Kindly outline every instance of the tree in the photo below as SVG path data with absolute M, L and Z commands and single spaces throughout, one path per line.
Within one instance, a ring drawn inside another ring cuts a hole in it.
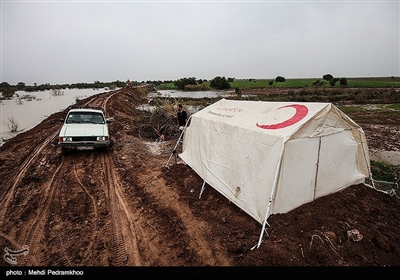
M 332 78 L 329 82 L 329 83 L 331 86 L 335 86 L 336 82 L 340 80 L 337 78 Z
M 7 88 L 3 88 L 1 89 L 2 93 L 2 96 L 7 99 L 11 99 L 14 94 L 15 94 L 15 90 L 11 87 Z
M 323 76 L 323 80 L 330 81 L 334 78 L 333 77 L 331 74 L 326 74 L 324 75 Z
M 226 78 L 218 76 L 213 79 L 212 79 L 210 83 L 210 87 L 214 88 L 219 90 L 228 89 L 231 87 L 230 84 Z
M 18 82 L 17 86 L 16 87 L 17 89 L 22 91 L 25 90 L 25 83 L 23 82 Z
M 186 85 L 197 85 L 196 79 L 195 77 L 191 77 L 189 78 L 182 78 L 174 82 L 175 87 L 179 89 L 180 90 L 184 90 Z
M 8 88 L 12 86 L 6 82 L 2 82 L 1 84 L 0 82 L 0 89 L 4 88 Z
M 285 78 L 281 76 L 277 76 L 275 80 L 275 82 L 284 82 L 287 80 Z
M 343 86 L 347 86 L 347 78 L 340 78 L 339 81 L 340 85 Z

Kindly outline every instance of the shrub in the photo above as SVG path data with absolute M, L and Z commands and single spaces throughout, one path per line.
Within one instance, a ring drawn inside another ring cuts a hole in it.
M 284 82 L 287 80 L 285 78 L 281 76 L 277 76 L 275 80 L 275 82 Z
M 216 76 L 210 83 L 210 87 L 214 88 L 219 90 L 228 89 L 230 88 L 230 84 L 226 78 L 224 77 Z
M 19 124 L 16 119 L 12 118 L 14 117 L 9 117 L 8 120 L 9 120 L 8 127 L 11 132 L 15 132 L 19 131 Z

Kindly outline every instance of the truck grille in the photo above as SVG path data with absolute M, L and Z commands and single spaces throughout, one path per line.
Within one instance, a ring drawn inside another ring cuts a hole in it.
M 72 141 L 96 141 L 97 137 L 96 137 L 90 136 L 92 137 L 72 137 Z

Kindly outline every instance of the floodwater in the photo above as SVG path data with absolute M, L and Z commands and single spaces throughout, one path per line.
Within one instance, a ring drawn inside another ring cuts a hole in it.
M 62 94 L 55 96 L 51 94 L 52 92 L 48 90 L 44 91 L 32 92 L 18 91 L 14 94 L 13 99 L 7 100 L 0 100 L 0 147 L 3 143 L 3 140 L 9 139 L 15 136 L 19 133 L 26 131 L 32 128 L 54 113 L 65 110 L 69 106 L 75 104 L 77 100 L 86 98 L 99 93 L 107 92 L 110 90 L 104 89 L 66 89 L 61 91 Z M 11 132 L 9 126 L 12 124 L 10 120 L 14 120 L 18 125 L 19 131 L 15 132 Z
M 182 97 L 191 98 L 211 98 L 224 97 L 228 97 L 236 92 L 234 91 L 224 91 L 220 92 L 212 91 L 188 91 L 168 90 L 159 90 L 154 94 L 163 97 L 169 97 L 178 98 Z
M 371 149 L 370 152 L 370 159 L 373 160 L 380 162 L 384 162 L 393 165 L 400 165 L 400 151 L 388 151 Z
M 213 98 L 224 97 L 222 98 L 228 97 L 235 93 L 234 91 L 190 91 L 168 90 L 158 90 L 155 92 L 149 93 L 148 98 L 150 100 L 156 97 L 162 97 L 175 98 L 178 102 L 179 98 L 192 98 L 194 99 L 199 98 Z M 189 114 L 193 114 L 203 108 L 201 106 L 184 105 Z M 137 107 L 137 109 L 151 112 L 156 109 L 156 107 L 148 104 L 142 104 Z
M 174 98 L 178 100 L 181 98 L 217 98 L 221 97 L 223 98 L 228 97 L 235 93 L 235 91 L 196 91 L 190 91 L 168 90 L 157 90 L 157 91 L 148 95 L 149 100 L 155 97 L 165 97 Z M 189 114 L 193 114 L 202 109 L 202 106 L 184 105 Z M 143 104 L 137 107 L 140 110 L 152 111 L 157 107 L 147 104 Z

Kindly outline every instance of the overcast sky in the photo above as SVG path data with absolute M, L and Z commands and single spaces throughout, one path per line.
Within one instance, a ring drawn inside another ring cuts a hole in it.
M 377 77 L 400 76 L 400 42 L 399 38 L 400 14 L 399 1 L 184 1 L 35 1 L 1 0 L 1 81 L 14 85 L 21 81 L 29 85 L 50 83 L 50 84 L 106 82 L 118 80 L 122 81 L 175 80 L 185 77 L 210 80 L 217 76 L 240 78 L 271 79 L 281 76 L 287 78 L 321 78 L 325 74 L 331 74 L 335 77 Z

